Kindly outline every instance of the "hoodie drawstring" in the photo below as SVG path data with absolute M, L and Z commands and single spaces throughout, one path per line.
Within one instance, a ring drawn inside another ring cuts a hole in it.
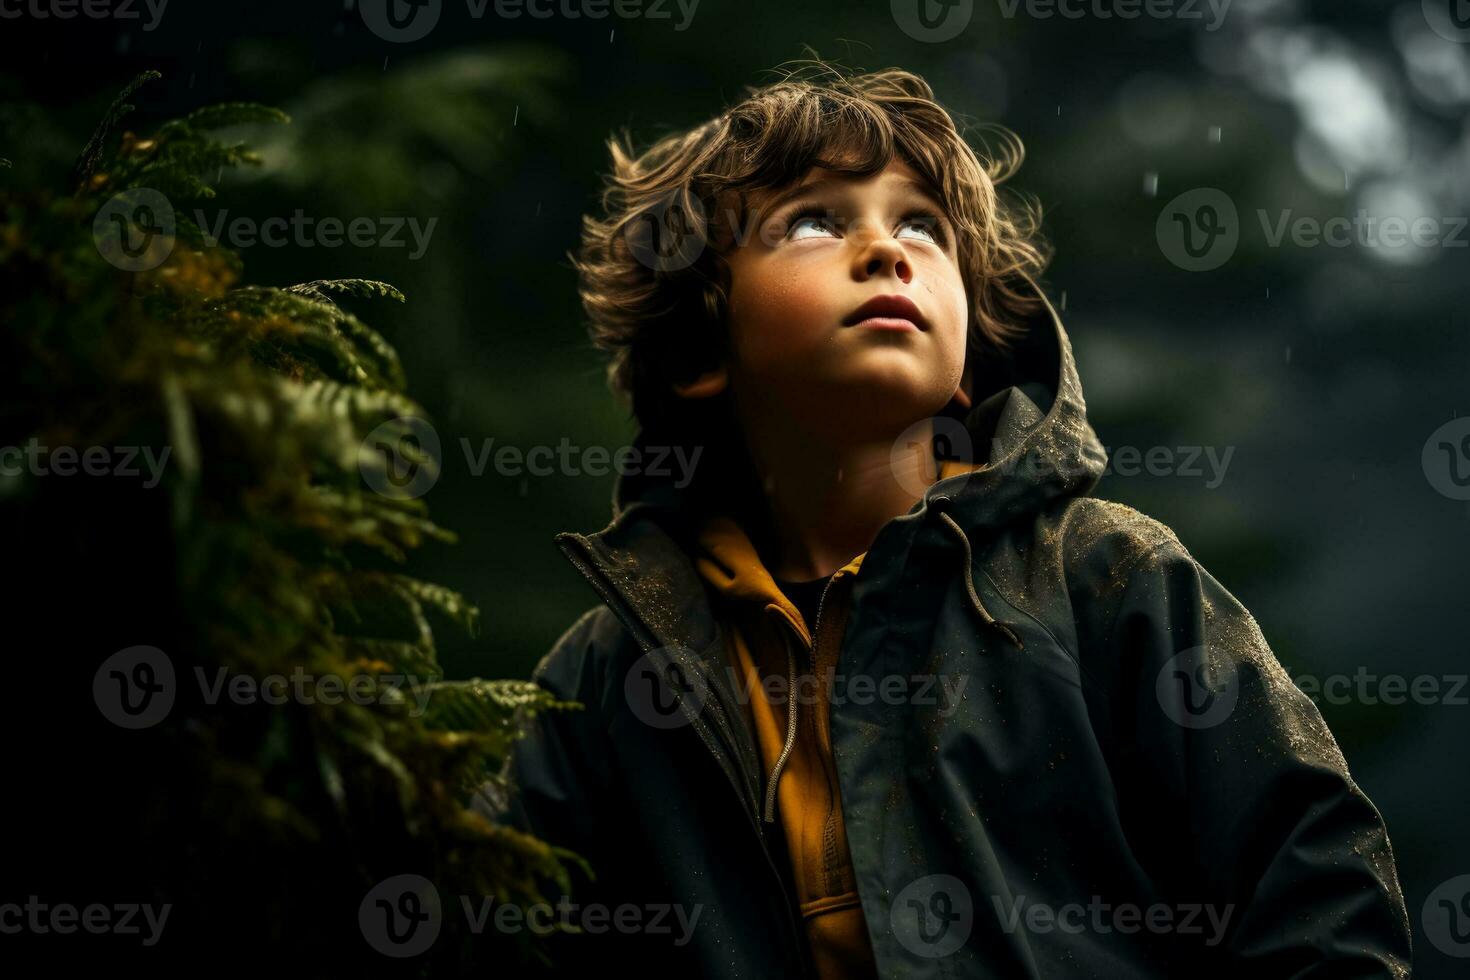
M 958 538 L 963 546 L 964 563 L 963 578 L 971 603 L 985 625 L 998 631 L 1008 638 L 1018 650 L 1024 650 L 1024 646 L 1017 634 L 1008 626 L 996 620 L 985 607 L 974 585 L 972 574 L 973 557 L 970 543 L 962 528 L 951 516 L 941 510 L 937 512 L 939 517 Z M 947 498 L 935 498 L 947 502 Z
M 764 814 L 764 822 L 773 824 L 776 792 L 780 774 L 794 747 L 796 738 L 797 702 L 794 695 L 796 682 L 796 659 L 788 636 L 787 648 L 788 666 L 788 705 L 787 728 L 784 746 L 780 755 L 774 765 L 767 784 Z

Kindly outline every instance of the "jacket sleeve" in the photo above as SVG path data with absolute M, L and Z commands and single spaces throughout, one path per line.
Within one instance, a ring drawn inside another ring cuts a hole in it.
M 1104 678 L 1119 791 L 1148 867 L 1169 894 L 1231 916 L 1209 947 L 1199 938 L 1172 937 L 1211 974 L 1265 978 L 1408 977 L 1411 959 L 1409 923 L 1384 822 L 1373 804 L 1352 779 L 1341 751 L 1314 703 L 1293 683 L 1265 641 L 1255 619 L 1222 585 L 1195 561 L 1166 527 L 1134 512 L 1128 525 L 1094 537 L 1072 590 L 1084 662 Z
M 581 702 L 581 708 L 536 713 L 512 747 L 506 766 L 509 777 L 508 793 L 503 799 L 481 793 L 476 806 L 493 820 L 531 834 L 551 844 L 566 847 L 587 858 L 596 868 L 597 815 L 603 811 L 608 769 L 607 744 L 594 647 L 599 631 L 598 609 L 593 608 L 568 628 L 533 670 L 531 680 L 558 699 Z

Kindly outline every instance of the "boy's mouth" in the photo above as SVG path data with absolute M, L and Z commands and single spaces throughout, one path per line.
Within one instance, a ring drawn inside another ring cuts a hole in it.
M 883 329 L 907 329 L 919 331 L 928 330 L 928 324 L 914 302 L 906 297 L 894 294 L 884 294 L 869 299 L 842 320 L 843 326 L 861 326 Z

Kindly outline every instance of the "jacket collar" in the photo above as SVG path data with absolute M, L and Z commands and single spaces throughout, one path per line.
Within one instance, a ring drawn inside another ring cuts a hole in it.
M 554 541 L 605 602 L 656 669 L 678 675 L 696 688 L 678 698 L 679 706 L 756 814 L 759 794 L 755 749 L 747 727 L 736 719 L 744 711 L 727 679 L 721 629 L 693 557 L 701 516 L 693 505 L 702 470 L 685 486 L 652 471 L 620 470 L 614 486 L 611 523 L 596 533 L 562 532 Z M 961 420 L 944 415 L 934 423 L 948 434 L 953 460 L 905 517 L 931 512 L 947 527 L 968 566 L 974 534 L 1035 512 L 1058 497 L 1086 494 L 1097 482 L 1106 464 L 1105 452 L 1089 424 L 1069 340 L 1053 305 L 1032 285 L 1040 307 L 1013 353 L 975 371 L 973 407 Z M 642 454 L 653 446 L 646 432 L 640 432 L 633 444 Z M 983 618 L 989 620 L 972 588 L 971 596 Z
M 945 498 L 944 507 L 968 534 L 1000 525 L 1040 509 L 1055 498 L 1088 494 L 1106 467 L 1106 453 L 1089 423 L 1071 344 L 1055 308 L 1040 290 L 1027 281 L 1040 306 L 1011 356 L 984 365 L 975 373 L 973 407 L 962 419 L 947 415 L 935 418 L 936 432 L 946 436 L 953 458 L 909 514 L 926 510 L 937 496 Z M 680 644 L 698 650 L 711 643 L 714 631 L 707 598 L 691 558 L 691 545 L 707 515 L 695 510 L 693 488 L 704 471 L 697 467 L 691 484 L 681 489 L 672 477 L 647 471 L 619 470 L 612 492 L 612 520 L 603 530 L 587 535 L 566 532 L 556 536 L 559 546 L 579 545 L 662 645 Z M 644 459 L 651 449 L 649 432 L 639 431 L 633 445 Z

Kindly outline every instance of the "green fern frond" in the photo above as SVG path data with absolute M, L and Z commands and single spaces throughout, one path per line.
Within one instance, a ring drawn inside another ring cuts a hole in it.
M 327 487 L 311 487 L 309 496 L 315 506 L 312 513 L 302 516 L 314 526 L 320 526 L 323 537 L 333 544 L 356 543 L 379 551 L 398 561 L 406 560 L 405 550 L 419 546 L 427 537 L 453 544 L 458 537 L 422 516 L 423 508 L 420 500 L 391 500 L 376 494 L 346 493 Z
M 428 685 L 428 698 L 424 718 L 426 726 L 431 728 L 489 732 L 498 731 L 516 723 L 517 712 L 522 712 L 521 720 L 539 711 L 579 709 L 583 707 L 580 702 L 557 700 L 545 689 L 530 681 L 518 680 L 488 680 L 476 678 L 462 681 L 440 681 Z
M 432 683 L 442 677 L 442 669 L 435 658 L 413 643 L 370 637 L 349 637 L 344 640 L 347 652 L 363 659 L 380 661 L 391 666 L 394 672 L 400 672 Z
M 477 635 L 480 612 L 478 608 L 467 601 L 463 595 L 443 586 L 402 575 L 391 575 L 392 580 L 422 603 L 431 606 L 456 623 L 471 637 Z
M 291 121 L 289 115 L 276 107 L 250 102 L 215 103 L 195 110 L 184 117 L 184 121 L 198 129 L 215 129 L 235 125 L 270 123 L 287 124 Z
M 76 195 L 83 194 L 98 165 L 102 160 L 106 143 L 117 123 L 136 108 L 125 101 L 144 84 L 162 77 L 161 73 L 155 70 L 149 70 L 140 74 L 127 84 L 112 103 L 82 151 L 73 169 L 72 182 Z
M 335 279 L 306 282 L 287 287 L 287 291 L 325 298 L 324 294 L 330 292 L 338 292 L 365 298 L 387 297 L 405 303 L 405 295 L 391 284 L 379 281 L 362 279 Z
M 324 379 L 317 379 L 303 383 L 290 382 L 283 380 L 283 390 L 286 398 L 303 406 L 312 405 L 361 427 L 398 417 L 421 417 L 424 411 L 417 403 L 395 391 L 365 388 Z
M 344 313 L 337 321 L 337 325 L 348 339 L 354 342 L 358 352 L 368 355 L 377 368 L 379 383 L 385 388 L 395 391 L 406 390 L 406 378 L 396 351 L 381 334 L 351 314 Z

